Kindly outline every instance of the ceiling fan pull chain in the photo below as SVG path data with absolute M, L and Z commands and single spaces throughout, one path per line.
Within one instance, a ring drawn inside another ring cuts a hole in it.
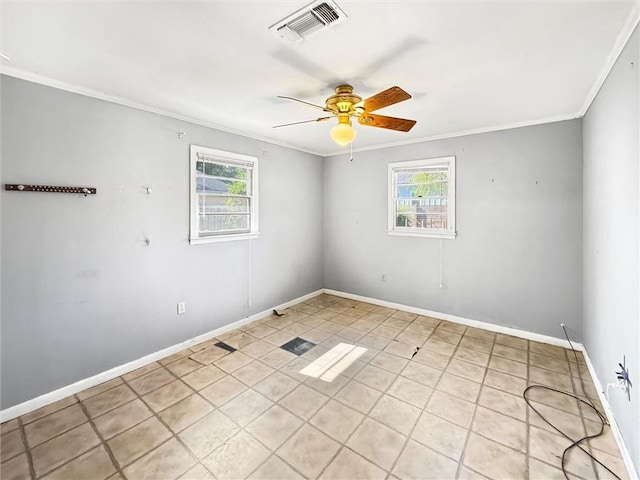
M 353 142 L 350 142 L 350 160 L 352 163 L 353 159 Z

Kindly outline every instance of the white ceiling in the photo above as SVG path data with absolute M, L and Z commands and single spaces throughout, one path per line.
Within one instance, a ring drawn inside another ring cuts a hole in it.
M 273 129 L 273 125 L 311 119 L 323 113 L 276 97 L 282 94 L 320 105 L 338 83 L 351 83 L 363 99 L 396 84 L 412 94 L 413 98 L 375 113 L 418 120 L 411 133 L 402 133 L 358 125 L 354 150 L 436 137 L 581 116 L 637 17 L 638 1 L 527 2 L 521 1 L 468 2 L 396 1 L 336 1 L 349 18 L 292 46 L 267 29 L 270 25 L 308 3 L 304 1 L 117 2 L 2 2 L 2 50 L 12 60 L 2 62 L 5 73 L 145 108 L 323 155 L 340 151 L 328 135 L 333 121 Z

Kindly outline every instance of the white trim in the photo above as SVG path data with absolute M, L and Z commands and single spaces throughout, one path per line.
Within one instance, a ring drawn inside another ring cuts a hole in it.
M 539 342 L 563 347 L 564 348 L 571 348 L 567 340 L 518 329 L 513 327 L 509 327 L 481 321 L 470 319 L 449 314 L 382 300 L 324 288 L 324 293 L 395 309 L 403 310 L 412 313 L 432 317 L 438 319 L 495 332 Z M 574 346 L 578 345 L 581 352 L 584 347 L 579 343 L 573 342 Z
M 189 241 L 190 245 L 251 239 L 259 237 L 259 166 L 258 157 L 215 149 L 191 144 L 190 149 L 190 206 L 189 217 L 190 221 L 189 234 Z M 199 159 L 199 154 L 210 157 L 215 161 L 219 160 L 222 164 L 239 166 L 248 170 L 250 175 L 250 191 L 246 194 L 250 198 L 249 205 L 250 232 L 234 233 L 206 236 L 198 236 L 198 211 L 196 166 Z
M 456 233 L 455 229 L 456 191 L 456 156 L 447 156 L 445 157 L 429 158 L 416 160 L 393 162 L 388 163 L 388 218 L 387 231 L 388 235 L 433 238 L 455 239 Z M 394 171 L 400 168 L 418 168 L 441 164 L 448 163 L 449 175 L 448 182 L 449 202 L 447 205 L 447 224 L 451 229 L 424 229 L 400 227 L 396 227 L 396 213 L 395 215 L 396 204 L 395 199 L 396 187 Z
M 495 126 L 483 127 L 478 128 L 422 137 L 418 138 L 369 146 L 367 147 L 353 148 L 353 154 L 361 152 L 391 148 L 446 139 L 493 132 L 546 124 L 577 119 L 583 116 L 580 112 L 571 113 L 538 119 L 509 123 Z M 343 150 L 341 151 L 334 151 L 321 154 L 324 158 L 342 155 L 348 155 L 351 153 Z
M 200 160 L 214 162 L 233 167 L 241 166 L 247 168 L 252 168 L 257 159 L 255 156 L 226 151 L 202 146 L 193 145 L 190 145 L 192 153 L 195 151 L 196 158 L 200 154 L 202 154 Z
M 321 157 L 326 154 L 269 138 L 247 133 L 243 131 L 230 128 L 221 125 L 187 116 L 181 114 L 142 104 L 120 97 L 111 95 L 88 88 L 72 84 L 30 72 L 25 71 L 8 65 L 0 64 L 0 73 L 12 77 L 93 98 L 151 113 L 206 127 L 279 146 L 306 153 L 316 155 Z
M 456 232 L 448 232 L 438 233 L 435 231 L 429 231 L 429 233 L 425 233 L 417 231 L 390 230 L 389 230 L 387 230 L 387 234 L 391 236 L 417 237 L 430 238 L 451 239 L 455 239 L 456 235 Z
M 259 231 L 254 233 L 233 234 L 229 235 L 217 235 L 206 237 L 190 238 L 188 242 L 192 245 L 212 243 L 234 241 L 248 240 L 252 239 L 259 238 Z
M 581 349 L 585 359 L 586 364 L 598 395 L 600 401 L 605 411 L 606 416 L 609 421 L 612 433 L 620 450 L 624 462 L 630 479 L 638 480 L 640 477 L 633 464 L 630 453 L 624 441 L 613 412 L 597 375 L 595 369 L 585 348 L 581 345 Z
M 171 355 L 191 346 L 205 341 L 270 315 L 273 309 L 268 309 L 180 343 L 79 381 L 9 408 L 0 411 L 0 423 L 3 423 L 82 391 L 95 386 Z M 443 313 L 330 289 L 321 289 L 273 307 L 277 310 L 283 309 L 315 297 L 323 293 L 391 308 L 404 310 L 409 312 L 449 321 L 531 340 L 569 348 L 569 344 L 566 340 L 517 329 L 465 318 Z M 635 479 L 639 478 L 610 406 L 605 396 L 593 365 L 583 344 L 574 342 L 572 346 L 583 353 L 591 377 L 610 424 L 612 432 L 620 450 L 630 478 Z
M 532 332 L 471 319 L 392 302 L 324 288 L 323 293 L 391 308 L 461 324 L 499 333 L 566 348 L 572 348 L 567 340 L 550 336 L 538 334 Z M 584 345 L 577 342 L 572 342 L 574 348 L 583 353 L 589 372 L 610 424 L 612 432 L 622 455 L 630 479 L 639 479 L 628 450 L 622 436 L 609 403 L 606 398 L 601 384 Z
M 305 148 L 295 145 L 233 129 L 209 122 L 153 107 L 148 106 L 132 101 L 54 79 L 6 65 L 0 65 L 0 73 L 12 77 L 81 95 L 148 112 L 233 134 L 325 158 L 338 155 L 347 154 L 344 150 L 322 152 Z M 580 112 L 566 114 L 498 125 L 429 136 L 395 142 L 391 142 L 353 149 L 354 153 L 376 150 L 439 140 L 500 131 L 576 119 L 584 115 Z
M 3 423 L 72 395 L 130 372 L 197 344 L 211 339 L 215 337 L 270 315 L 274 309 L 283 309 L 317 296 L 324 292 L 320 289 L 245 318 L 223 326 L 193 338 L 100 373 L 19 404 L 0 411 L 0 423 Z
M 600 75 L 596 80 L 589 93 L 580 111 L 580 116 L 584 117 L 595 99 L 629 40 L 634 30 L 640 21 L 640 3 L 634 2 L 632 9 L 622 29 L 618 35 L 611 51 L 608 56 L 607 61 Z

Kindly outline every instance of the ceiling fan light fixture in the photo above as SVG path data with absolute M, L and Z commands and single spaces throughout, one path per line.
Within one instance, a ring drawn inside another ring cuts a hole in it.
M 330 131 L 330 135 L 333 140 L 339 145 L 343 146 L 348 144 L 352 142 L 355 138 L 357 133 L 355 129 L 353 128 L 348 116 L 343 121 L 343 117 L 339 118 L 339 123 L 333 127 Z
M 343 84 L 335 87 L 335 93 L 326 99 L 324 107 L 291 97 L 279 96 L 281 98 L 295 101 L 323 111 L 332 115 L 326 117 L 274 126 L 276 128 L 306 123 L 318 122 L 337 117 L 339 123 L 329 130 L 331 138 L 341 147 L 352 143 L 357 134 L 351 123 L 352 116 L 362 125 L 403 132 L 408 132 L 416 124 L 415 120 L 378 115 L 370 112 L 410 99 L 410 95 L 399 87 L 395 86 L 380 92 L 364 100 L 360 96 L 353 93 L 352 85 Z

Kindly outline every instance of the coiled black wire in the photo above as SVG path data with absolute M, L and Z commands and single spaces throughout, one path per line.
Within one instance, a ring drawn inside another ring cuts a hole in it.
M 591 399 L 586 392 L 576 351 L 571 341 L 564 325 L 561 325 L 576 360 L 582 393 L 587 400 L 586 401 L 576 395 L 553 388 L 542 385 L 531 385 L 523 391 L 523 397 L 528 406 L 544 421 L 563 436 L 572 442 L 562 453 L 561 462 L 562 471 L 566 479 L 570 480 L 567 472 L 565 468 L 565 460 L 567 455 L 570 450 L 577 447 L 594 461 L 605 469 L 617 479 L 621 480 L 619 476 L 590 453 L 582 447 L 581 442 L 601 436 L 604 431 L 604 426 L 609 424 L 605 415 L 598 410 Z M 553 424 L 531 404 L 527 395 L 528 392 L 536 389 L 542 389 L 564 395 L 575 399 L 589 407 L 596 413 L 600 420 L 600 430 L 597 434 L 591 435 L 586 435 L 576 441 L 566 433 Z M 596 478 L 600 478 L 596 468 Z

